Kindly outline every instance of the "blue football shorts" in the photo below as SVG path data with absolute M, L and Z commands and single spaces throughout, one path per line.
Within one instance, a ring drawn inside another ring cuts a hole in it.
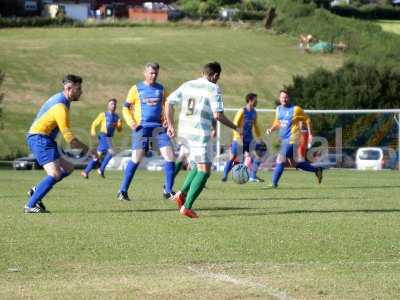
M 38 134 L 34 134 L 27 137 L 27 143 L 32 153 L 40 165 L 42 166 L 48 163 L 53 162 L 60 158 L 60 153 L 59 153 L 57 144 L 54 140 L 49 137 L 45 135 Z

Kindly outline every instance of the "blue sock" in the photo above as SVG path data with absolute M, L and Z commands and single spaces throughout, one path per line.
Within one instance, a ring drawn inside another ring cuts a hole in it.
M 297 164 L 297 167 L 305 171 L 312 172 L 316 172 L 316 168 L 309 163 L 304 161 L 305 162 L 301 162 Z
M 272 184 L 275 186 L 279 185 L 278 184 L 278 182 L 283 172 L 284 168 L 284 164 L 282 163 L 277 163 L 274 169 L 272 179 Z
M 224 170 L 224 178 L 228 178 L 227 177 L 233 166 L 234 160 L 228 160 L 225 165 Z
M 71 174 L 72 173 L 69 173 L 64 170 L 61 171 L 61 176 L 59 180 L 58 181 L 64 180 L 63 179 Z
M 257 177 L 257 171 L 261 163 L 261 161 L 256 159 L 253 159 L 252 166 L 251 175 L 250 173 L 250 178 L 256 179 Z
M 170 193 L 172 192 L 173 184 L 174 184 L 175 166 L 175 162 L 171 161 L 166 161 L 164 165 L 164 172 L 165 180 L 164 184 L 165 188 L 165 192 Z
M 87 174 L 89 174 L 93 168 L 95 168 L 98 162 L 97 160 L 91 159 L 86 167 L 84 171 Z
M 138 163 L 134 163 L 132 160 L 130 160 L 127 165 L 125 170 L 123 180 L 120 189 L 120 191 L 125 192 L 129 191 L 128 190 L 135 173 L 137 168 L 139 164 Z
M 104 174 L 105 169 L 107 165 L 113 156 L 111 153 L 107 153 L 107 155 L 106 155 L 101 163 L 100 168 L 101 173 Z
M 28 200 L 27 207 L 31 208 L 35 207 L 36 204 L 43 199 L 44 196 L 50 191 L 57 181 L 54 177 L 50 176 L 46 176 L 41 182 L 36 185 L 36 189 L 34 193 L 30 199 Z

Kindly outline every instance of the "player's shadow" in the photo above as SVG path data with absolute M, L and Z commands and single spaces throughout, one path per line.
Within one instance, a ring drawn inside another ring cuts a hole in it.
M 251 212 L 243 214 L 234 214 L 212 215 L 206 217 L 211 218 L 220 218 L 236 216 L 256 217 L 257 216 L 279 215 L 314 214 L 327 214 L 350 213 L 359 213 L 366 214 L 381 213 L 379 214 L 386 213 L 400 213 L 400 209 L 359 209 L 349 210 L 333 209 L 331 210 L 298 210 L 276 211 L 277 212 L 268 211 L 253 213 Z
M 152 209 L 117 209 L 99 210 L 95 210 L 87 211 L 87 213 L 97 214 L 108 213 L 112 214 L 127 213 L 146 213 L 163 212 L 174 211 L 178 211 L 178 209 L 176 208 L 156 208 Z
M 272 214 L 280 215 L 291 214 L 318 214 L 343 213 L 363 213 L 367 214 L 374 213 L 399 213 L 400 209 L 356 209 L 350 210 L 334 209 L 332 210 L 293 210 L 289 211 L 273 212 L 269 213 Z
M 170 212 L 168 211 L 178 212 L 178 208 L 155 208 L 153 209 L 119 209 L 97 210 L 90 210 L 85 212 L 85 213 L 92 214 L 105 214 L 110 213 L 108 214 L 130 213 L 143 213 L 166 212 Z M 261 208 L 253 207 L 213 207 L 211 208 L 199 208 L 195 210 L 198 211 L 233 211 L 254 210 L 258 210 Z M 68 213 L 73 213 L 72 211 L 68 211 Z
M 325 190 L 334 189 L 346 190 L 349 189 L 397 189 L 395 188 L 400 189 L 400 185 L 394 186 L 387 186 L 384 185 L 380 186 L 331 186 L 303 187 L 282 187 L 281 191 L 282 190 L 314 190 L 327 189 Z M 263 190 L 271 190 L 271 188 L 260 188 Z
M 220 199 L 222 198 L 214 199 L 208 199 L 206 200 L 217 201 L 233 201 L 231 200 L 238 201 L 297 201 L 316 200 L 334 200 L 341 199 L 348 200 L 346 199 L 356 200 L 360 200 L 364 198 L 362 197 L 356 197 L 352 196 L 348 197 L 328 197 L 324 196 L 318 197 L 270 197 L 266 196 L 262 198 L 258 197 L 251 198 L 245 197 L 241 198 L 229 199 Z
M 210 208 L 204 207 L 206 208 L 198 208 L 194 210 L 199 211 L 235 211 L 254 210 L 258 210 L 261 208 L 255 207 L 208 207 Z

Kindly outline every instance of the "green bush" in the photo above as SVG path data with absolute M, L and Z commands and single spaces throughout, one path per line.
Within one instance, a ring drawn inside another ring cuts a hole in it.
M 259 11 L 251 11 L 241 10 L 234 16 L 233 20 L 235 21 L 242 20 L 261 20 L 265 18 L 265 12 Z
M 329 9 L 334 13 L 341 16 L 346 17 L 351 17 L 370 20 L 378 19 L 399 20 L 400 18 L 400 8 L 396 8 L 391 6 L 366 5 L 359 8 L 352 6 L 336 6 Z
M 240 6 L 242 10 L 247 11 L 266 11 L 268 3 L 264 0 L 243 0 Z
M 220 5 L 220 1 L 216 0 L 209 0 L 205 1 L 200 1 L 199 8 L 198 12 L 200 17 L 203 19 L 214 19 L 218 17 L 218 12 Z
M 234 20 L 261 20 L 265 17 L 265 13 L 268 7 L 272 5 L 270 0 L 245 0 L 241 2 L 237 0 L 204 0 L 206 1 L 198 0 L 181 0 L 179 3 L 180 7 L 187 17 L 197 19 L 214 19 L 218 18 L 219 10 L 223 7 L 231 7 L 238 8 L 239 12 L 234 18 Z
M 292 1 L 286 0 L 279 4 L 278 8 L 283 15 L 287 18 L 291 18 L 293 19 L 305 17 L 312 15 L 315 11 L 317 7 L 313 4 L 306 4 L 301 1 Z
M 218 13 L 220 8 L 226 6 L 231 6 L 239 3 L 241 1 L 235 0 L 180 0 L 179 3 L 180 9 L 184 12 L 187 17 L 198 19 L 196 18 L 207 19 L 214 19 L 218 17 Z
M 42 27 L 49 26 L 76 25 L 80 23 L 71 19 L 63 17 L 58 18 L 40 17 L 30 17 L 4 18 L 0 17 L 0 28 L 15 27 Z
M 303 7 L 301 11 L 306 11 L 305 7 L 312 7 L 314 5 L 298 4 L 288 8 L 287 1 L 285 5 L 278 7 L 278 17 L 274 24 L 274 29 L 279 33 L 286 33 L 297 36 L 300 34 L 311 34 L 321 40 L 336 43 L 342 41 L 348 45 L 348 52 L 351 56 L 353 60 L 365 62 L 383 62 L 393 63 L 400 61 L 400 51 L 397 50 L 400 43 L 400 36 L 390 33 L 383 32 L 380 26 L 371 22 L 337 16 L 324 9 L 316 9 L 305 16 L 296 17 L 296 13 L 291 10 L 297 7 Z
M 307 109 L 371 109 L 396 108 L 400 107 L 400 67 L 396 65 L 365 64 L 350 62 L 344 65 L 335 72 L 328 71 L 321 68 L 315 71 L 306 77 L 300 76 L 295 76 L 292 84 L 287 87 L 291 96 L 295 103 Z M 334 129 L 345 124 L 352 137 L 364 135 L 363 138 L 367 140 L 371 138 L 369 134 L 364 132 L 365 126 L 361 132 L 357 122 L 362 120 L 361 116 L 351 115 L 331 115 L 329 116 L 313 116 L 313 126 L 317 135 L 322 135 L 330 140 L 334 139 L 335 133 Z M 357 141 L 347 140 L 346 143 L 350 144 Z M 376 122 L 377 118 L 372 121 Z
M 180 8 L 185 14 L 187 16 L 191 18 L 198 18 L 199 16 L 199 9 L 200 1 L 196 0 L 192 0 L 188 1 L 189 0 L 183 0 L 185 1 L 180 1 Z
M 322 69 L 318 69 L 306 77 L 296 75 L 293 79 L 293 84 L 288 87 L 290 92 L 301 106 L 311 109 L 334 109 L 338 107 L 345 109 L 354 109 L 365 108 L 369 109 L 388 108 L 396 108 L 400 107 L 400 67 L 393 65 L 365 64 L 352 62 L 348 62 L 334 72 L 332 72 Z

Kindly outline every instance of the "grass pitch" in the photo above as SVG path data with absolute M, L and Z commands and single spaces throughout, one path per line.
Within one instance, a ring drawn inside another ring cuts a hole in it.
M 55 299 L 99 298 L 202 299 L 394 299 L 400 294 L 400 203 L 400 173 L 395 171 L 369 172 L 341 171 L 334 170 L 326 172 L 323 184 L 318 186 L 313 175 L 296 171 L 284 172 L 280 189 L 266 189 L 267 184 L 248 184 L 240 186 L 230 182 L 221 185 L 218 172 L 213 174 L 195 207 L 200 215 L 199 219 L 193 220 L 181 217 L 174 204 L 161 199 L 162 173 L 139 171 L 129 193 L 134 200 L 130 203 L 119 203 L 115 198 L 122 175 L 119 171 L 108 172 L 106 180 L 100 178 L 94 172 L 89 180 L 83 180 L 77 172 L 58 185 L 47 197 L 46 204 L 53 213 L 42 215 L 23 215 L 22 209 L 26 200 L 26 190 L 43 176 L 43 171 L 10 171 L 0 170 L 0 216 L 2 231 L 0 237 L 0 299 L 28 298 Z M 184 171 L 178 177 L 176 187 L 180 186 L 185 175 Z M 263 172 L 259 174 L 269 181 L 271 173 Z
M 382 27 L 382 29 L 385 31 L 394 33 L 399 34 L 400 34 L 400 21 L 394 21 L 382 20 L 377 23 Z

